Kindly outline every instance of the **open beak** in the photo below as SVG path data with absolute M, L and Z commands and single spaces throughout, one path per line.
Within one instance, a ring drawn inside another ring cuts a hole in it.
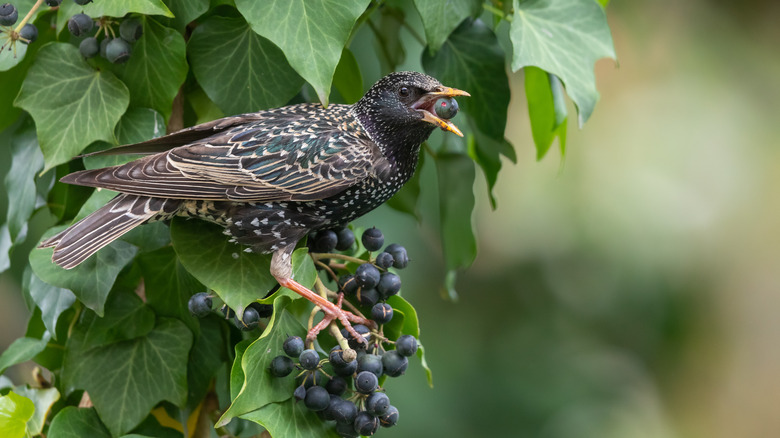
M 462 132 L 448 119 L 442 119 L 435 114 L 433 107 L 437 99 L 443 97 L 470 96 L 469 92 L 449 87 L 440 87 L 440 89 L 426 93 L 421 98 L 411 106 L 422 114 L 422 120 L 440 127 L 443 130 L 449 131 L 459 136 L 463 137 Z

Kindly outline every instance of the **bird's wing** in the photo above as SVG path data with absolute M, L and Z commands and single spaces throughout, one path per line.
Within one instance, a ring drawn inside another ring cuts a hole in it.
M 331 196 L 360 181 L 370 177 L 383 177 L 389 170 L 390 165 L 380 151 L 346 109 L 333 106 L 327 110 L 311 105 L 299 105 L 267 112 L 263 119 L 241 125 L 191 144 L 178 147 L 119 166 L 77 172 L 64 177 L 62 181 L 74 184 L 105 188 L 124 193 L 149 196 L 182 199 L 231 200 L 266 202 L 289 200 L 315 200 Z

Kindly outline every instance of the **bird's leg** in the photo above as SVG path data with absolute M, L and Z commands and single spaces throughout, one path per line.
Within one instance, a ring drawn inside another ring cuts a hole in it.
M 292 279 L 292 273 L 291 256 L 294 246 L 289 246 L 274 252 L 272 257 L 270 271 L 281 286 L 290 289 L 318 306 L 324 312 L 324 319 L 314 327 L 307 336 L 307 339 L 313 340 L 321 330 L 327 326 L 333 320 L 338 319 L 347 330 L 355 339 L 361 340 L 365 339 L 352 328 L 350 322 L 362 324 L 372 327 L 373 323 L 365 318 L 344 310 L 339 306 L 333 303 L 326 298 L 316 293 Z

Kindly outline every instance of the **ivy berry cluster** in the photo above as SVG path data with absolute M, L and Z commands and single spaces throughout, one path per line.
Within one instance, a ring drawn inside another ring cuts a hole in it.
M 259 303 L 253 302 L 244 309 L 242 318 L 239 318 L 235 311 L 224 304 L 219 308 L 226 319 L 232 319 L 235 326 L 243 331 L 251 331 L 259 327 L 261 318 L 270 318 L 273 313 L 273 306 Z M 199 318 L 203 318 L 209 315 L 213 309 L 213 300 L 214 296 L 206 292 L 200 292 L 191 296 L 188 302 L 188 308 L 191 314 Z
M 82 37 L 90 33 L 95 25 L 99 28 L 94 36 L 86 37 L 79 45 L 80 53 L 86 58 L 91 58 L 99 55 L 112 63 L 119 64 L 126 62 L 132 53 L 132 44 L 138 40 L 143 34 L 143 26 L 140 20 L 132 17 L 123 19 L 119 25 L 119 37 L 114 29 L 117 21 L 107 17 L 102 17 L 93 22 L 92 18 L 82 13 L 72 16 L 68 23 L 68 30 L 76 37 Z M 97 39 L 102 35 L 102 40 Z

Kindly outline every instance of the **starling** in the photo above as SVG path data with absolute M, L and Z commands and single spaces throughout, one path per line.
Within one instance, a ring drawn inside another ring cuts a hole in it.
M 272 253 L 271 272 L 280 285 L 295 291 L 321 307 L 329 321 L 337 318 L 350 330 L 349 321 L 362 323 L 366 321 L 326 300 L 292 279 L 291 254 L 299 240 L 312 231 L 342 226 L 384 203 L 406 183 L 415 171 L 420 146 L 437 127 L 463 136 L 453 123 L 436 115 L 434 107 L 436 99 L 470 95 L 463 91 L 444 86 L 432 77 L 416 72 L 396 72 L 382 78 L 355 104 L 322 106 L 318 104 L 301 104 L 223 118 L 141 143 L 116 148 L 96 154 L 142 154 L 146 156 L 123 165 L 75 172 L 62 178 L 65 183 L 110 189 L 120 194 L 100 209 L 53 237 L 42 242 L 39 247 L 54 247 L 53 262 L 66 269 L 73 268 L 103 247 L 138 225 L 179 216 L 198 218 L 221 225 L 232 240 L 247 246 L 247 252 Z

